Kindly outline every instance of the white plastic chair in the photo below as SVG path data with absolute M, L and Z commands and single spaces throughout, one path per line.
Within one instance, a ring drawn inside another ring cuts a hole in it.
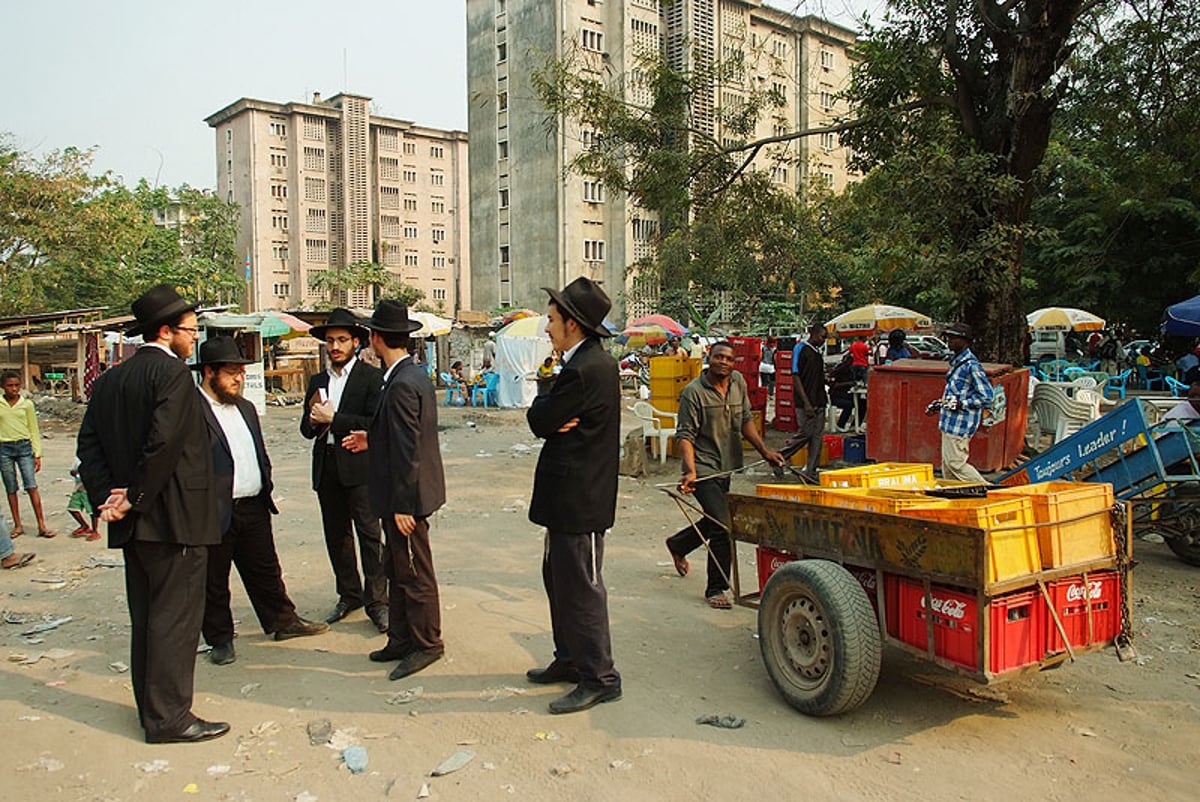
M 642 423 L 644 439 L 648 438 L 657 439 L 660 463 L 665 463 L 668 438 L 673 437 L 676 432 L 677 413 L 662 412 L 646 401 L 639 401 L 629 408 Z M 670 423 L 669 427 L 665 425 L 664 419 L 668 419 Z

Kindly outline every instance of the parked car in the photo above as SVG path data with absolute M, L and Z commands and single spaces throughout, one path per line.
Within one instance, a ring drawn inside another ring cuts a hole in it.
M 916 358 L 946 360 L 951 356 L 950 350 L 945 342 L 933 335 L 909 335 L 906 339 L 906 345 Z

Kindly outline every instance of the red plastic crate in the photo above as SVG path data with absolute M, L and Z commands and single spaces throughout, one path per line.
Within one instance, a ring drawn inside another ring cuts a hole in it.
M 830 460 L 840 460 L 843 456 L 843 437 L 836 435 L 824 435 L 824 444 L 828 451 Z
M 990 649 L 989 670 L 996 674 L 1037 663 L 1045 656 L 1047 612 L 1044 600 L 1038 590 L 1016 593 L 993 599 L 989 604 L 990 622 Z
M 776 411 L 776 415 L 772 424 L 775 429 L 779 431 L 797 431 L 798 427 L 794 413 L 788 412 L 787 413 L 781 412 L 777 404 Z
M 762 339 L 755 337 L 741 337 L 736 336 L 727 338 L 729 343 L 733 346 L 736 357 L 750 357 L 754 359 L 756 363 L 761 359 L 762 347 Z
M 887 616 L 885 628 L 889 635 L 897 636 L 899 616 L 898 603 L 898 596 L 899 578 L 893 574 L 884 573 L 884 593 Z M 846 565 L 846 569 L 860 582 L 871 601 L 878 619 L 877 577 L 875 569 Z
M 1049 582 L 1048 589 L 1052 605 L 1062 622 L 1072 646 L 1083 647 L 1112 641 L 1120 631 L 1120 616 L 1121 604 L 1119 578 L 1117 572 L 1096 572 L 1088 574 L 1086 587 L 1082 575 Z M 1046 619 L 1047 651 L 1053 655 L 1066 650 L 1065 643 L 1050 615 Z M 1093 622 L 1093 629 L 1090 639 L 1087 618 L 1088 598 L 1085 598 L 1085 587 L 1090 600 Z
M 765 410 L 768 402 L 769 394 L 768 388 L 760 386 L 755 388 L 750 389 L 749 394 L 750 405 L 753 410 Z
M 979 658 L 976 640 L 976 630 L 978 619 L 978 603 L 975 596 L 949 587 L 935 585 L 931 586 L 932 612 L 926 610 L 923 585 L 907 578 L 898 578 L 898 640 L 923 650 L 927 649 L 926 616 L 933 617 L 934 654 L 969 670 L 979 670 Z
M 771 575 L 780 567 L 788 562 L 796 560 L 796 556 L 786 551 L 760 545 L 756 549 L 756 554 L 760 592 L 764 588 Z

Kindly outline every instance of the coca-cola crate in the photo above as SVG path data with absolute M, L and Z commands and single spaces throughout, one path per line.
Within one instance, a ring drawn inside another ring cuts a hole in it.
M 788 562 L 796 560 L 796 555 L 784 550 L 761 545 L 756 548 L 756 554 L 759 584 L 760 591 L 766 584 L 771 575 L 780 567 Z
M 893 575 L 884 573 L 884 591 L 887 614 L 886 630 L 891 635 L 896 636 L 898 629 L 898 578 Z M 877 573 L 875 569 L 846 565 L 846 569 L 858 580 L 866 592 L 878 617 Z
M 757 337 L 746 337 L 734 336 L 727 338 L 729 343 L 733 346 L 736 356 L 753 358 L 756 364 L 760 361 L 762 349 L 762 339 Z
M 748 388 L 752 390 L 757 389 L 760 385 L 760 377 L 756 369 L 753 373 L 739 370 Z
M 989 670 L 997 674 L 1040 662 L 1045 654 L 1047 613 L 1044 600 L 1039 591 L 1034 590 L 1016 593 L 994 599 L 989 603 L 990 625 L 990 647 Z
M 1072 647 L 1083 647 L 1111 642 L 1120 631 L 1120 616 L 1121 604 L 1119 578 L 1117 572 L 1098 572 L 1088 574 L 1086 585 L 1083 575 L 1047 582 L 1052 607 L 1058 614 Z M 1062 638 L 1051 617 L 1047 618 L 1047 651 L 1053 655 L 1067 650 Z M 1089 634 L 1088 619 L 1088 606 L 1090 600 L 1092 627 Z
M 760 386 L 755 388 L 750 389 L 749 394 L 750 405 L 752 410 L 761 410 L 765 411 L 769 397 L 769 391 L 767 387 Z
M 923 650 L 927 650 L 926 617 L 933 619 L 934 654 L 952 663 L 973 671 L 979 669 L 979 658 L 976 637 L 978 617 L 978 602 L 974 595 L 952 588 L 936 585 L 931 586 L 932 611 L 927 610 L 922 583 L 902 577 L 898 579 L 898 640 Z
M 781 412 L 778 404 L 776 407 L 776 415 L 772 424 L 775 429 L 779 431 L 797 431 L 798 427 L 796 418 L 794 412 Z

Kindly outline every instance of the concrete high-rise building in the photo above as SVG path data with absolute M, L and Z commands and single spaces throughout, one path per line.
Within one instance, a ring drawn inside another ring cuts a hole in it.
M 658 53 L 672 66 L 688 72 L 740 58 L 744 68 L 724 82 L 712 84 L 692 97 L 692 122 L 699 134 L 730 146 L 734 139 L 722 129 L 722 112 L 736 108 L 753 91 L 771 91 L 783 102 L 758 122 L 757 138 L 825 126 L 848 111 L 835 95 L 848 83 L 856 33 L 814 16 L 798 17 L 750 0 L 467 0 L 468 68 L 471 204 L 472 307 L 483 311 L 508 306 L 540 307 L 546 301 L 541 286 L 561 286 L 581 275 L 603 282 L 611 297 L 631 315 L 646 311 L 638 293 L 627 293 L 627 267 L 652 254 L 659 229 L 657 215 L 609 192 L 599 182 L 569 171 L 570 160 L 594 143 L 598 133 L 570 120 L 550 120 L 531 86 L 530 75 L 552 57 L 609 82 L 622 76 L 628 103 L 647 105 L 653 98 L 636 73 L 639 54 Z M 756 157 L 755 166 L 769 173 L 775 182 L 799 193 L 816 180 L 840 192 L 853 177 L 847 170 L 848 152 L 831 132 L 766 148 Z
M 424 302 L 450 315 L 469 305 L 470 283 L 468 224 L 467 134 L 424 127 L 407 121 L 372 115 L 369 97 L 343 93 L 324 100 L 316 93 L 311 102 L 282 103 L 242 98 L 205 119 L 216 132 L 217 195 L 242 207 L 238 244 L 247 261 L 249 310 L 309 307 L 327 297 L 310 284 L 321 272 L 373 261 L 424 293 Z M 358 289 L 338 301 L 351 306 L 371 306 L 371 289 Z

